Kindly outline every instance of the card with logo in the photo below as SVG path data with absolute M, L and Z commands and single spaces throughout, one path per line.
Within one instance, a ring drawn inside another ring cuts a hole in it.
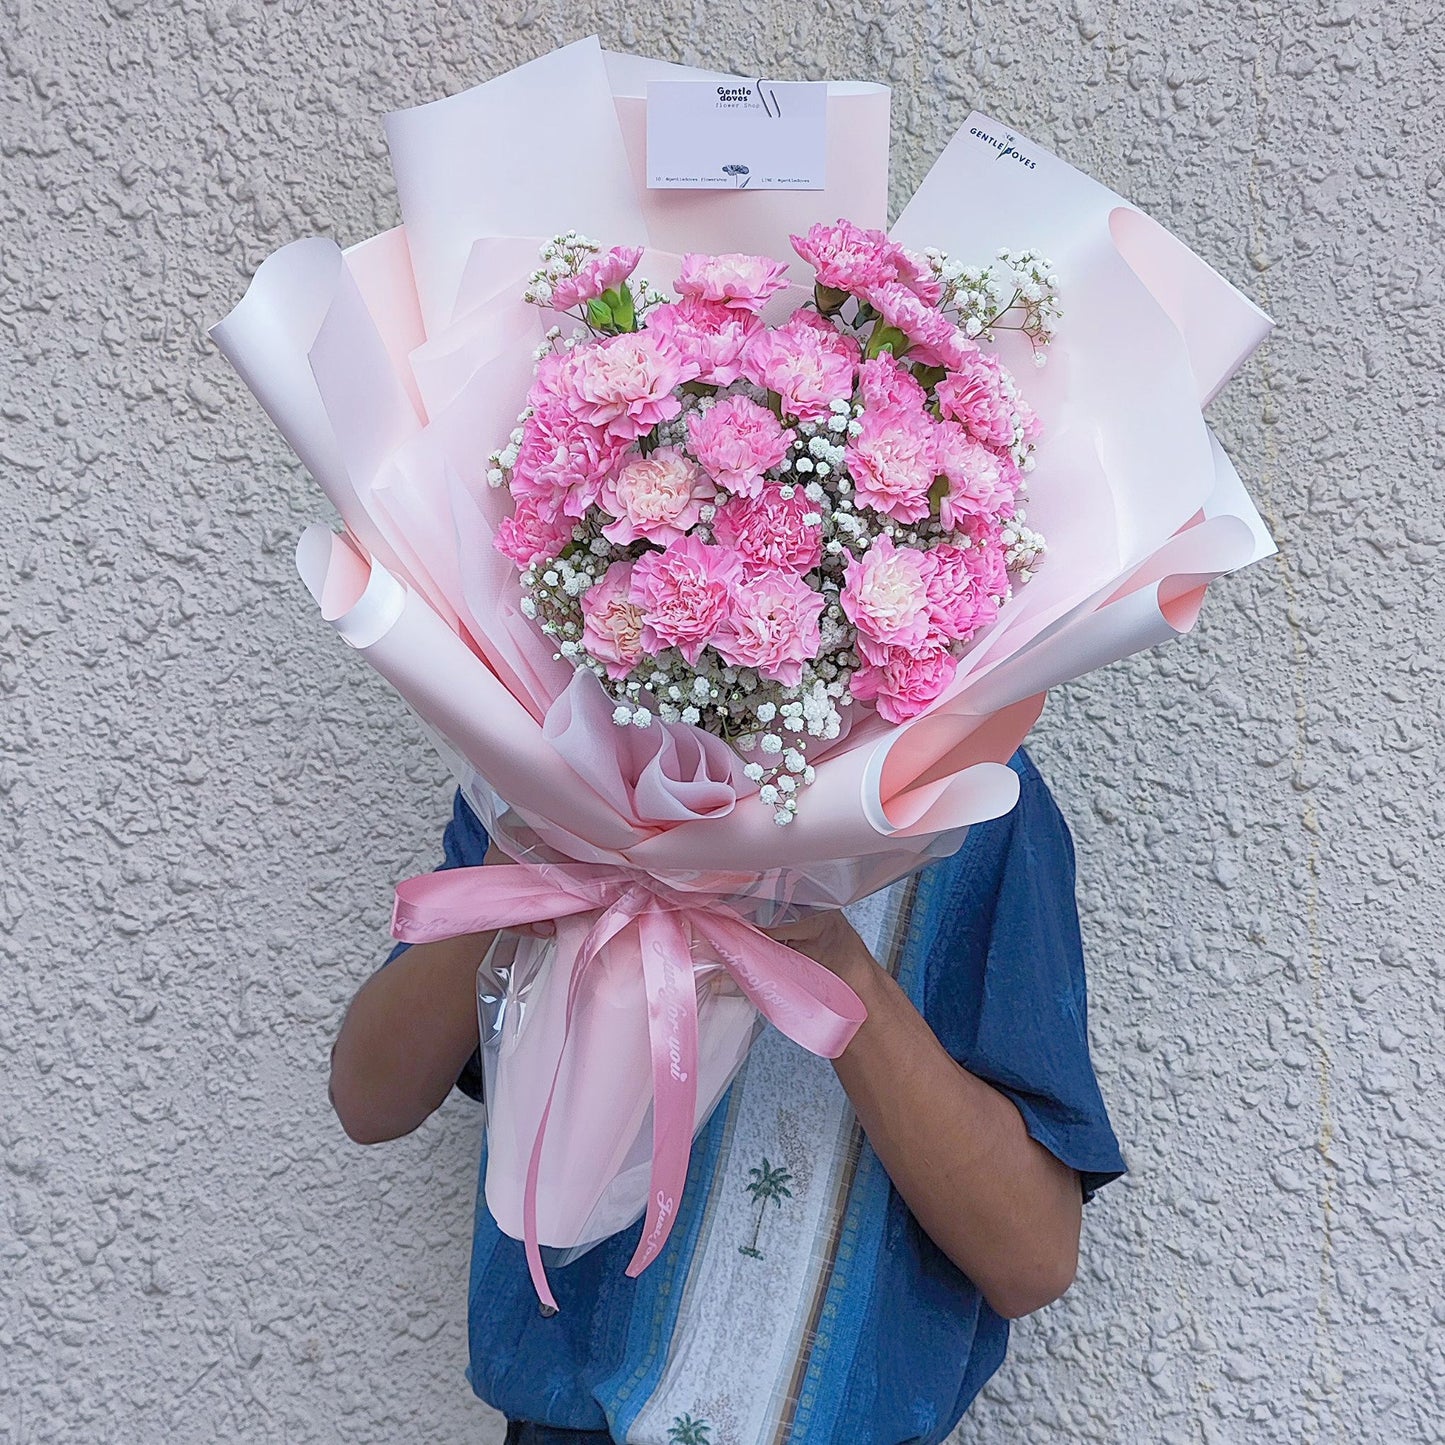
M 820 190 L 825 188 L 828 83 L 731 79 L 650 81 L 647 86 L 646 131 L 648 187 L 654 189 Z

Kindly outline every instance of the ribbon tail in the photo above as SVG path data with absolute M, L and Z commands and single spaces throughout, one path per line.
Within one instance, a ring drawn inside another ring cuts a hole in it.
M 625 1273 L 635 1278 L 658 1256 L 672 1229 L 688 1170 L 696 1108 L 698 1049 L 698 1013 L 689 934 L 672 911 L 655 907 L 642 912 L 636 921 L 647 997 L 653 1070 L 653 1150 L 649 1196 L 642 1237 Z
M 555 1313 L 558 1309 L 541 1257 L 537 1216 L 538 1183 L 542 1148 L 558 1084 L 565 1050 L 566 1030 L 564 1029 L 563 1053 L 559 1053 L 558 1061 L 539 1122 L 528 1164 L 524 1187 L 523 1210 L 524 1251 L 530 1277 L 540 1302 Z
M 821 1057 L 838 1058 L 868 1015 L 856 993 L 835 974 L 811 958 L 771 938 L 738 917 L 715 909 L 700 909 L 692 916 L 694 925 L 750 1001 L 776 1028 L 802 1047 Z
M 608 901 L 609 886 L 615 893 L 617 870 L 598 865 L 506 864 L 440 870 L 405 880 L 396 886 L 391 935 L 404 942 L 418 943 L 554 919 L 594 910 Z
M 629 895 L 612 906 L 597 920 L 581 944 L 568 987 L 563 1032 L 556 1065 L 530 1153 L 524 1187 L 523 1204 L 524 1251 L 530 1277 L 540 1302 L 554 1312 L 559 1310 L 542 1261 L 537 1211 L 542 1150 L 570 1035 L 574 1011 L 582 979 L 588 967 L 627 925 L 631 916 Z

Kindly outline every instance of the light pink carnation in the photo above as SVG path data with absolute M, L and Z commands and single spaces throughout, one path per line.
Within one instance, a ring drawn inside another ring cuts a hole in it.
M 683 257 L 675 288 L 679 295 L 696 297 L 701 300 L 723 303 L 729 307 L 758 313 L 770 298 L 787 286 L 786 266 L 769 258 L 739 253 L 712 255 L 701 253 L 687 253 Z
M 624 334 L 579 347 L 568 355 L 556 381 L 562 398 L 579 418 L 618 437 L 633 439 L 679 414 L 681 404 L 673 389 L 696 374 L 694 368 L 685 366 L 680 356 L 646 331 Z
M 905 647 L 921 645 L 928 636 L 930 620 L 926 585 L 933 565 L 928 554 L 911 548 L 898 548 L 888 536 L 879 536 L 861 558 L 851 559 L 845 568 L 845 585 L 840 596 L 844 611 L 861 636 L 882 644 Z
M 716 488 L 710 478 L 677 448 L 660 447 L 647 456 L 635 456 L 599 489 L 598 504 L 617 520 L 602 528 L 604 537 L 622 546 L 643 539 L 664 545 L 679 539 L 699 521 L 701 506 L 716 495 Z
M 979 627 L 991 623 L 998 614 L 998 604 L 989 594 L 975 567 L 976 551 L 942 543 L 929 553 L 934 566 L 927 583 L 927 592 L 933 643 L 968 640 Z
M 643 655 L 641 635 L 643 622 L 641 610 L 630 600 L 632 564 L 623 560 L 612 562 L 605 574 L 582 595 L 581 608 L 584 620 L 582 642 L 587 654 L 604 664 L 609 676 L 615 680 L 626 677 Z
M 763 473 L 779 465 L 787 455 L 793 434 L 785 429 L 771 411 L 742 395 L 726 396 L 704 412 L 694 413 L 688 420 L 689 445 L 695 457 L 720 486 L 736 494 L 754 496 L 761 490 Z
M 849 691 L 860 701 L 873 700 L 880 716 L 894 724 L 906 722 L 919 715 L 942 693 L 955 674 L 958 661 L 944 647 L 870 646 L 866 646 L 864 665 L 852 674 Z
M 1013 394 L 1012 401 L 1016 420 L 1022 428 L 1024 441 L 1031 446 L 1037 442 L 1043 430 L 1042 421 L 1032 406 L 1019 395 Z
M 495 549 L 522 569 L 556 557 L 572 538 L 573 525 L 571 520 L 558 514 L 548 516 L 532 500 L 517 500 L 513 515 L 504 518 L 497 527 L 493 541 Z
M 820 645 L 819 621 L 824 598 L 792 572 L 773 570 L 750 575 L 733 587 L 731 609 L 711 641 L 724 660 L 734 665 L 755 668 L 764 676 L 790 687 L 799 683 L 803 664 L 816 656 Z
M 1013 438 L 1012 405 L 1003 365 L 992 355 L 979 350 L 950 367 L 950 372 L 936 386 L 936 396 L 943 414 L 961 423 L 979 441 L 996 448 L 1007 447 Z
M 596 499 L 602 483 L 616 471 L 630 443 L 579 418 L 557 396 L 543 391 L 533 398 L 534 412 L 522 425 L 523 438 L 510 477 L 510 489 L 515 498 L 528 500 L 546 515 L 580 518 Z
M 802 420 L 821 420 L 829 415 L 831 401 L 851 398 L 859 347 L 822 318 L 822 325 L 805 318 L 817 313 L 797 313 L 782 327 L 762 332 L 750 343 L 744 356 L 743 376 L 781 396 L 784 413 Z
M 927 365 L 950 366 L 967 355 L 974 346 L 947 316 L 925 301 L 904 283 L 895 281 L 869 289 L 865 298 L 879 313 L 885 323 L 903 333 L 908 339 L 910 357 Z
M 943 296 L 943 285 L 925 258 L 895 243 L 891 243 L 897 267 L 898 280 L 930 307 L 937 307 Z
M 553 284 L 551 305 L 557 310 L 566 310 L 600 296 L 606 291 L 619 285 L 631 275 L 640 261 L 641 247 L 615 247 L 586 263 L 575 276 L 561 278 Z
M 905 365 L 887 351 L 864 362 L 859 369 L 858 379 L 865 410 L 881 411 L 900 407 L 921 410 L 926 403 L 926 394 L 923 388 Z
M 929 491 L 938 472 L 936 425 L 921 408 L 895 407 L 875 412 L 865 410 L 860 418 L 861 432 L 847 443 L 846 454 L 848 469 L 854 484 L 856 502 L 901 521 L 916 521 L 930 513 Z
M 948 478 L 949 486 L 940 506 L 940 521 L 946 530 L 953 531 L 962 515 L 994 516 L 1013 502 L 1019 479 L 1017 470 L 1012 461 L 974 439 L 960 423 L 945 420 L 938 428 L 938 459 L 940 472 Z
M 866 289 L 897 279 L 898 273 L 894 247 L 882 231 L 862 228 L 841 217 L 836 225 L 816 224 L 803 236 L 792 235 L 790 239 L 797 254 L 814 268 L 819 283 L 824 287 L 856 294 Z
M 650 551 L 634 564 L 629 599 L 643 611 L 642 646 L 653 654 L 668 646 L 676 646 L 690 666 L 696 663 L 699 654 L 730 610 L 732 589 L 743 579 L 742 560 L 730 549 L 703 543 L 689 535 L 663 551 Z
M 861 348 L 856 338 L 849 332 L 841 330 L 837 322 L 821 313 L 809 305 L 802 305 L 795 309 L 777 330 L 784 335 L 798 334 L 806 330 L 815 332 L 824 343 L 846 355 L 852 365 L 857 366 L 861 356 Z
M 737 550 L 748 573 L 777 569 L 802 573 L 820 565 L 822 549 L 822 527 L 817 505 L 807 499 L 801 488 L 795 488 L 790 497 L 783 496 L 781 487 L 769 485 L 754 497 L 735 497 L 718 508 L 714 522 L 714 536 L 719 543 Z M 811 516 L 817 519 L 811 523 L 804 519 Z
M 730 385 L 741 376 L 743 354 L 748 343 L 763 327 L 762 320 L 747 311 L 690 296 L 676 302 L 654 306 L 646 315 L 645 328 L 675 350 L 687 365 L 696 369 L 696 381 L 714 385 Z
M 1002 539 L 1002 527 L 990 518 L 964 516 L 957 530 L 967 538 L 970 545 L 967 549 L 968 564 L 986 595 L 1000 602 L 1006 597 L 1010 585 L 1007 573 L 1006 551 Z

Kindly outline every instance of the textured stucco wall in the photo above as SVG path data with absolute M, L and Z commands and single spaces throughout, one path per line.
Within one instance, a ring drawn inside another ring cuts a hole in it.
M 1441 1125 L 1441 582 L 1441 14 L 1424 0 L 1044 4 L 514 3 L 0 0 L 0 464 L 0 870 L 0 1441 L 496 1440 L 496 1427 L 463 1383 L 465 1269 L 476 1150 L 474 1113 L 455 1100 L 416 1138 L 368 1152 L 347 1145 L 325 1103 L 326 1050 L 345 1001 L 383 952 L 391 882 L 433 862 L 449 787 L 401 706 L 313 617 L 291 569 L 294 535 L 319 510 L 314 490 L 204 335 L 270 249 L 316 230 L 350 242 L 395 220 L 380 124 L 385 110 L 446 93 L 586 32 L 674 58 L 785 76 L 878 76 L 894 85 L 896 201 L 977 102 L 1129 194 L 1263 302 L 1283 326 L 1213 414 L 1278 532 L 1283 555 L 1218 588 L 1194 638 L 1057 695 L 1034 743 L 1079 841 L 1097 1062 L 1134 1173 L 1089 1208 L 1082 1277 L 1065 1301 L 1018 1326 L 1012 1356 L 958 1436 L 968 1442 L 1429 1441 L 1445 1439 Z

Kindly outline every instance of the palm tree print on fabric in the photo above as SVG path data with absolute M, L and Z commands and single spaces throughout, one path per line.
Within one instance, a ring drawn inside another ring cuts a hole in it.
M 706 1420 L 696 1420 L 688 1413 L 675 1417 L 668 1431 L 669 1445 L 711 1445 L 710 1426 Z
M 767 1203 L 771 1201 L 780 1210 L 783 1198 L 792 1198 L 792 1191 L 788 1186 L 794 1177 L 789 1170 L 781 1166 L 774 1169 L 765 1155 L 761 1167 L 753 1166 L 749 1172 L 749 1183 L 743 1187 L 752 1195 L 758 1210 L 752 1239 L 750 1245 L 739 1245 L 739 1252 L 754 1258 L 764 1257 L 757 1246 Z

